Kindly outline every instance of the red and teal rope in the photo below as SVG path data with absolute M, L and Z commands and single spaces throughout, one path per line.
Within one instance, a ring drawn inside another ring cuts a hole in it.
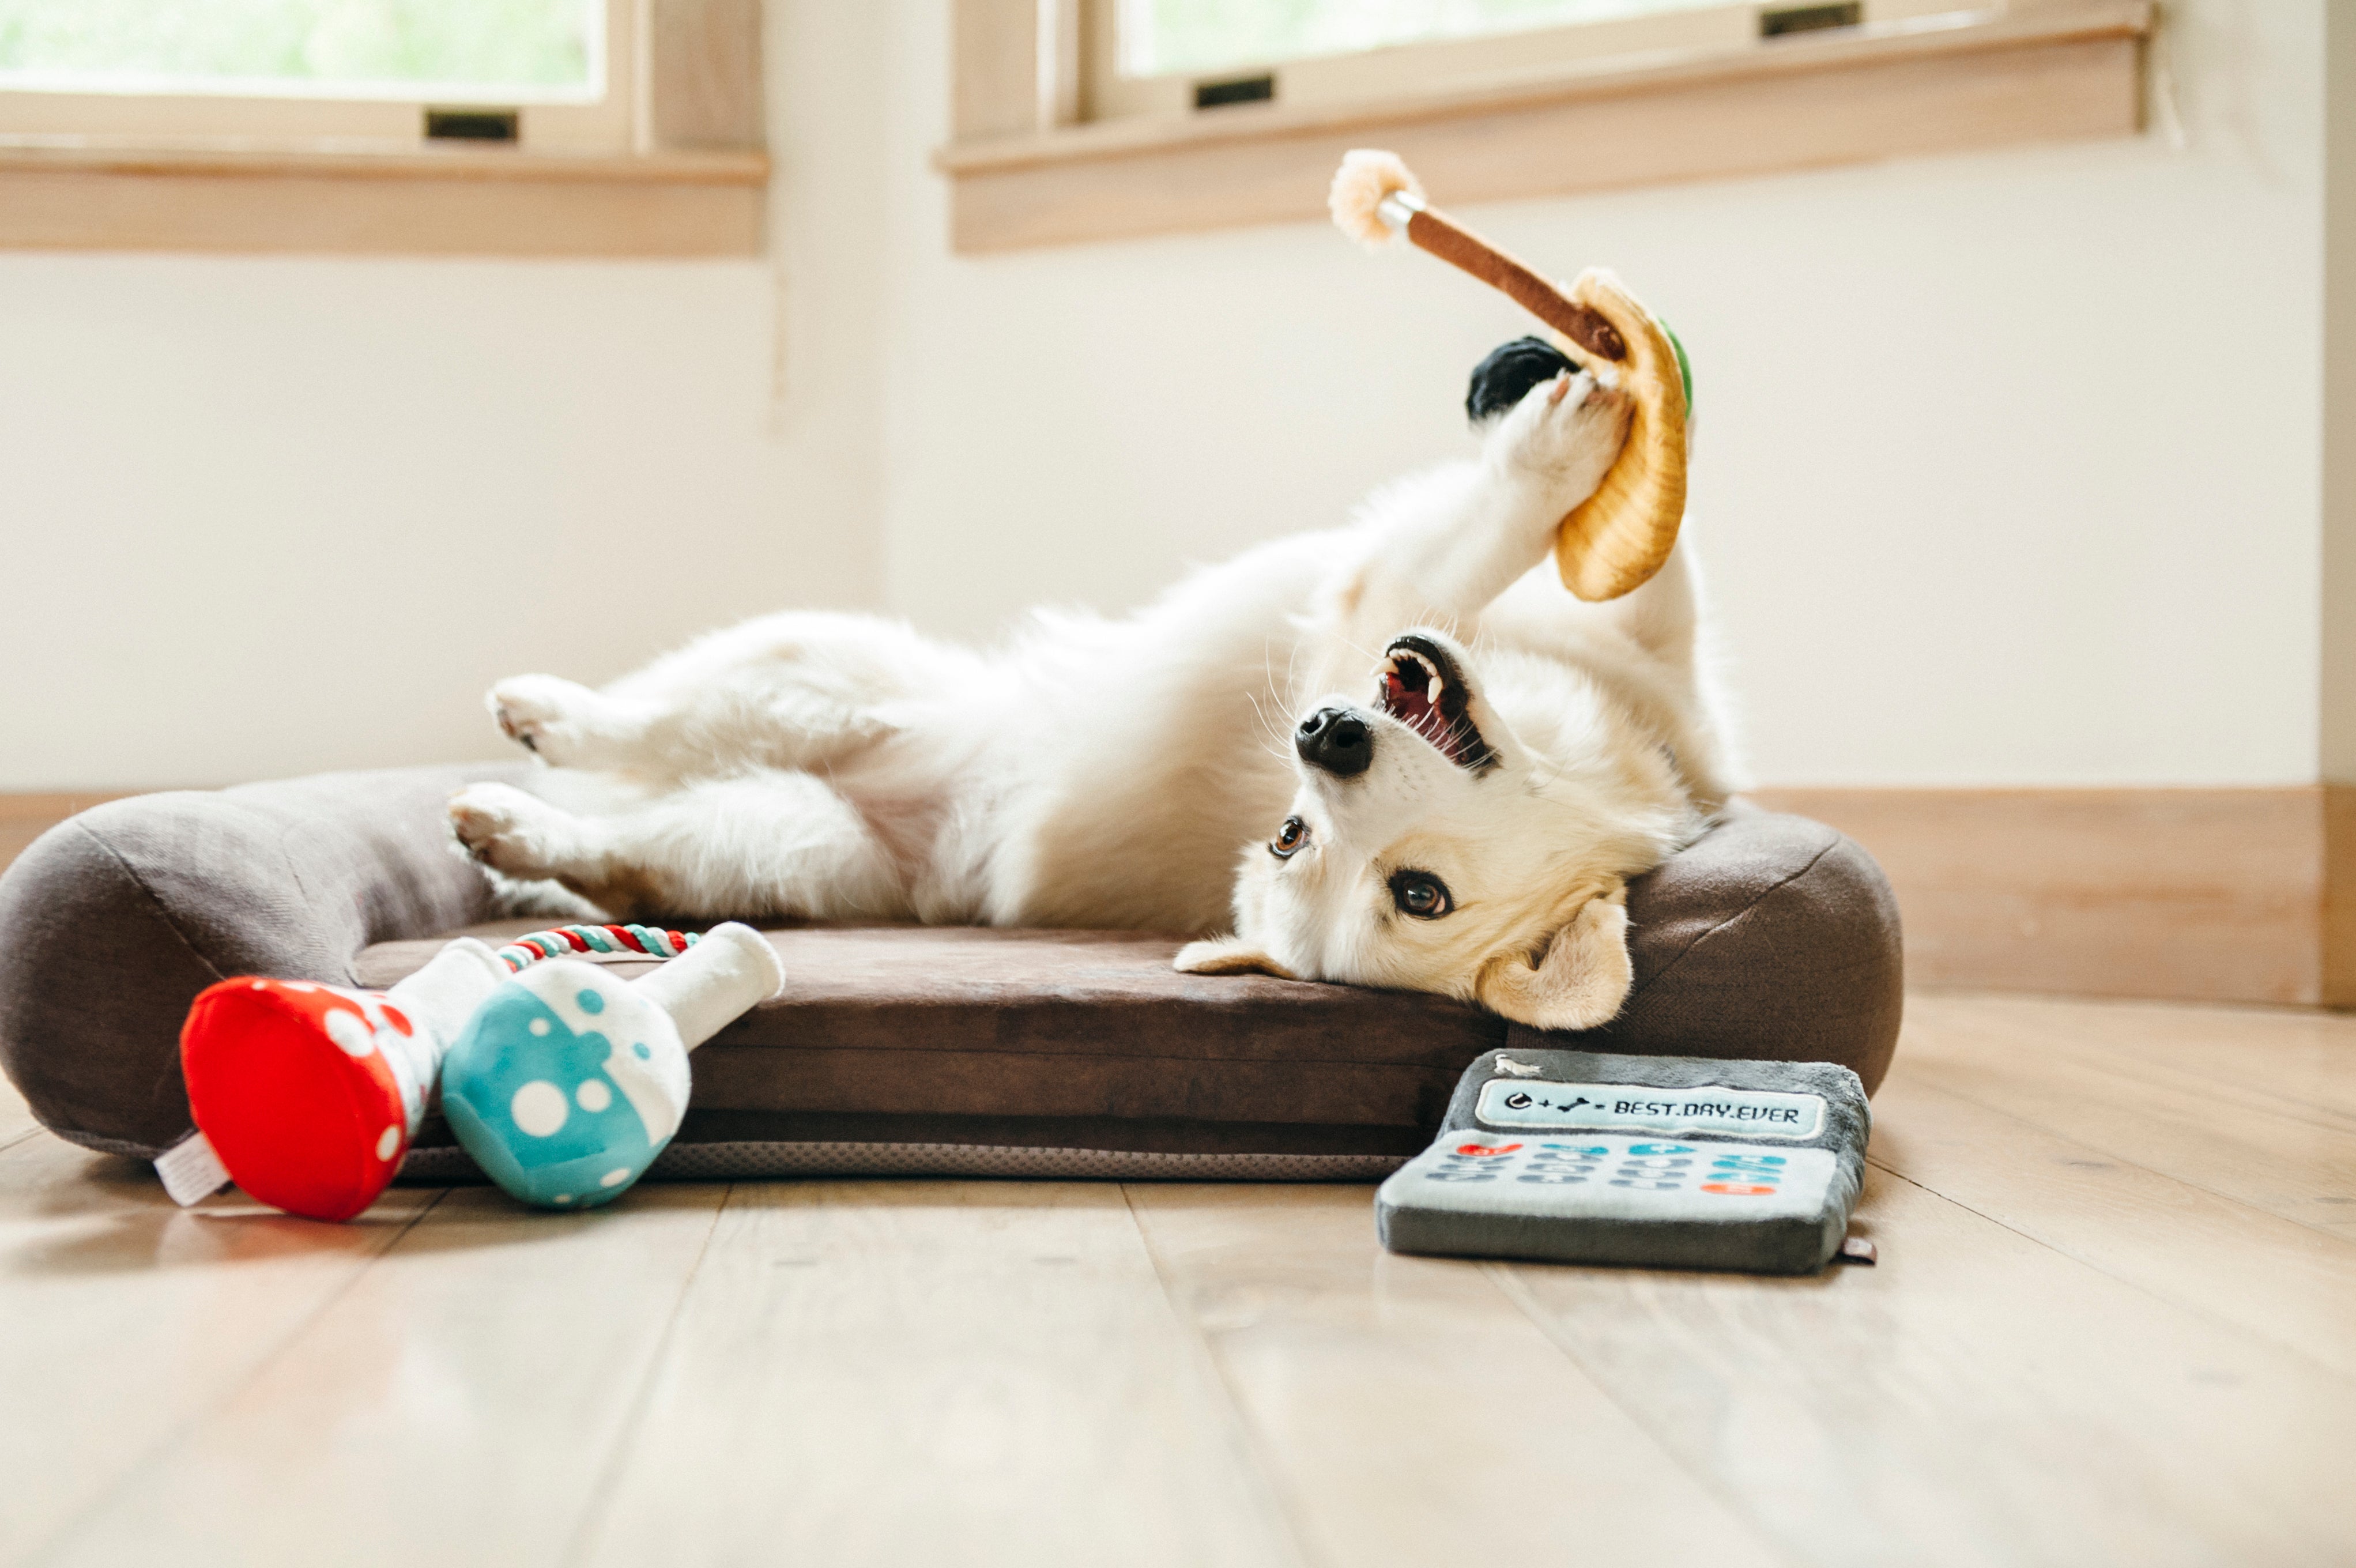
M 661 959 L 679 956 L 700 940 L 700 935 L 637 925 L 574 925 L 524 934 L 498 950 L 498 956 L 515 972 L 542 959 L 577 954 L 616 953 Z

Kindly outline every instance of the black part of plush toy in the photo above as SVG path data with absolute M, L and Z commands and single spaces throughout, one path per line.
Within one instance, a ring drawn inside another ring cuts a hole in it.
M 1533 388 L 1577 367 L 1559 350 L 1538 337 L 1526 336 L 1500 346 L 1483 360 L 1472 373 L 1465 403 L 1468 417 L 1474 424 L 1512 409 Z

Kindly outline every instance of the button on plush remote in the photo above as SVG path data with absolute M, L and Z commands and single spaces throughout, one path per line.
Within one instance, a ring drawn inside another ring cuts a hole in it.
M 1377 1193 L 1377 1229 L 1387 1247 L 1405 1252 L 1800 1273 L 1820 1270 L 1840 1245 L 1860 1187 L 1870 1111 L 1856 1074 L 1834 1064 L 1631 1057 L 1561 1051 L 1505 1050 L 1483 1056 L 1460 1081 L 1439 1140 L 1385 1182 Z

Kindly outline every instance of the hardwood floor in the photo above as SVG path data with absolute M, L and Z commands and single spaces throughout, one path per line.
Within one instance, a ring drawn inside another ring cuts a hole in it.
M 1878 1116 L 1861 1229 L 1881 1259 L 1804 1281 L 1413 1260 L 1378 1251 L 1365 1187 L 819 1181 L 648 1187 L 594 1215 L 528 1215 L 489 1189 L 399 1190 L 355 1226 L 318 1226 L 239 1206 L 184 1215 L 134 1167 L 59 1144 L 0 1093 L 0 1563 L 340 1563 L 1422 1564 L 1468 1556 L 1494 1563 L 2349 1563 L 2356 1543 L 2356 1017 L 2181 1005 L 1919 995 Z

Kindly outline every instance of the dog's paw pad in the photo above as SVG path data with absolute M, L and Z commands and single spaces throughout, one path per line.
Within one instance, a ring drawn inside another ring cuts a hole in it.
M 549 811 L 543 802 L 511 785 L 481 782 L 466 788 L 451 796 L 446 809 L 453 834 L 471 857 L 507 875 L 527 877 L 546 875 L 544 847 L 533 827 L 534 819 Z
M 577 683 L 546 674 L 527 674 L 501 680 L 487 693 L 487 705 L 505 736 L 553 763 L 561 763 L 574 747 L 577 716 L 596 701 L 596 693 Z

